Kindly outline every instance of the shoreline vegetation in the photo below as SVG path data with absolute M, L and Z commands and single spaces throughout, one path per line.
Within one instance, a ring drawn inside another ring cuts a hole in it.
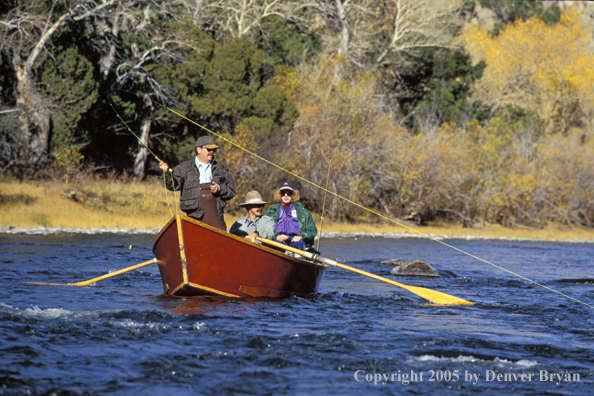
M 158 232 L 176 212 L 174 204 L 177 198 L 171 192 L 167 192 L 159 180 L 138 181 L 104 180 L 90 180 L 81 184 L 53 181 L 29 181 L 23 182 L 11 179 L 1 179 L 0 184 L 0 234 L 113 233 L 145 234 Z M 375 222 L 347 223 L 330 222 L 326 217 L 321 225 L 319 213 L 313 213 L 321 238 L 344 237 L 374 237 L 456 239 L 489 239 L 550 241 L 594 243 L 594 229 L 575 227 L 571 228 L 558 224 L 551 224 L 541 229 L 519 228 L 509 228 L 496 224 L 478 224 L 471 228 L 465 228 L 455 223 L 436 223 L 421 227 L 395 218 L 401 225 L 379 219 Z M 242 210 L 236 213 L 226 212 L 225 219 L 228 227 L 244 214 Z
M 219 2 L 191 2 L 112 0 L 98 5 L 96 0 L 79 0 L 79 7 L 69 7 L 70 2 L 10 2 L 14 7 L 0 7 L 0 21 L 11 28 L 0 30 L 0 179 L 7 176 L 30 184 L 0 186 L 0 225 L 28 228 L 143 229 L 158 228 L 174 214 L 172 194 L 168 205 L 158 158 L 173 166 L 193 158 L 197 138 L 210 133 L 219 147 L 216 158 L 231 170 L 239 195 L 226 206 L 227 222 L 243 214 L 238 205 L 249 190 L 258 189 L 267 200 L 285 177 L 297 184 L 303 204 L 319 218 L 324 210 L 325 223 L 324 232 L 423 233 L 443 235 L 591 240 L 594 221 L 594 45 L 591 26 L 594 15 L 594 2 L 497 2 L 489 0 L 391 0 L 386 2 L 318 1 L 254 1 L 243 7 L 218 7 Z M 395 219 L 407 219 L 415 230 L 407 230 L 369 213 L 359 204 Z M 323 184 L 337 195 L 325 194 Z

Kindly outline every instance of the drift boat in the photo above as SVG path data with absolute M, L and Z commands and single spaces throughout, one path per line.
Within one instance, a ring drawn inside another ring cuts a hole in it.
M 153 251 L 157 260 L 165 294 L 179 296 L 192 296 L 205 295 L 238 298 L 269 297 L 284 298 L 294 295 L 303 296 L 316 292 L 328 265 L 291 256 L 285 253 L 234 235 L 191 218 L 181 215 L 175 215 L 158 234 L 153 243 Z

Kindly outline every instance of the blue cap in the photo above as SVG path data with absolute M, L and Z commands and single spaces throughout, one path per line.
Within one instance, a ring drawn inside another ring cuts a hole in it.
M 279 190 L 288 189 L 294 192 L 293 183 L 288 181 L 284 181 L 280 183 L 280 185 Z

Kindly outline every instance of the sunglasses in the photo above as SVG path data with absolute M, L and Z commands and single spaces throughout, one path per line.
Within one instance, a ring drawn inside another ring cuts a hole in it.
M 287 195 L 287 196 L 291 196 L 293 195 L 293 191 L 287 190 L 284 190 L 280 191 L 280 193 L 281 197 Z
M 212 148 L 202 147 L 202 149 L 209 151 L 207 152 L 211 152 L 216 153 L 217 152 L 217 148 Z

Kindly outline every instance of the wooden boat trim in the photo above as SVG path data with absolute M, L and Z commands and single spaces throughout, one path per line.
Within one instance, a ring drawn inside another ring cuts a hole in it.
M 153 250 L 158 260 L 165 294 L 182 296 L 207 295 L 229 298 L 286 298 L 292 296 L 306 296 L 316 291 L 324 271 L 329 265 L 285 254 L 285 250 L 264 245 L 254 240 L 240 237 L 180 214 L 175 214 L 161 230 L 153 242 Z M 254 254 L 254 258 L 244 266 L 243 260 Z M 270 265 L 270 273 L 265 269 Z
M 182 226 L 181 225 L 181 220 L 189 222 L 199 226 L 224 235 L 225 236 L 233 239 L 244 244 L 248 244 L 249 245 L 281 257 L 285 259 L 290 259 L 298 261 L 304 264 L 313 266 L 318 267 L 328 268 L 330 265 L 313 261 L 306 260 L 302 258 L 297 258 L 292 256 L 288 256 L 284 253 L 260 243 L 253 242 L 246 238 L 235 235 L 211 226 L 186 216 L 180 215 L 176 215 L 179 219 L 178 227 Z M 185 258 L 185 252 L 184 255 Z
M 180 284 L 178 287 L 173 290 L 170 294 L 174 295 L 176 293 L 181 289 L 184 288 L 185 284 Z
M 180 257 L 182 265 L 182 269 L 183 281 L 184 285 L 188 284 L 187 262 L 184 245 L 184 241 L 182 228 L 181 215 L 175 215 L 178 235 L 180 253 Z
M 212 293 L 217 295 L 222 296 L 237 298 L 242 298 L 239 296 L 228 293 L 223 292 L 215 289 L 189 282 L 188 285 L 194 288 Z

